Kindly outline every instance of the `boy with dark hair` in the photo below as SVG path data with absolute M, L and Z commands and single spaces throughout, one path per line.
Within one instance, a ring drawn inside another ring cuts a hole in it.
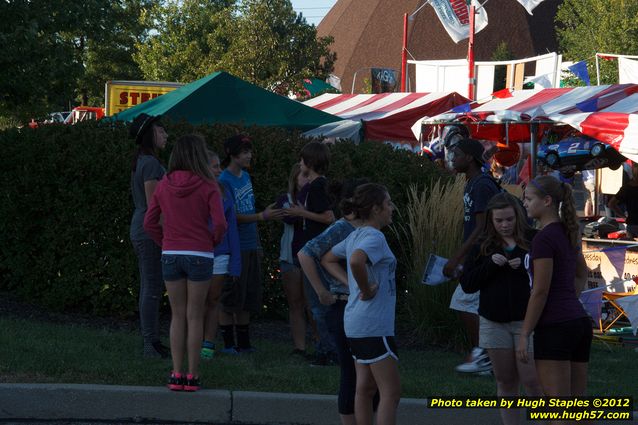
M 286 210 L 289 215 L 303 217 L 303 244 L 321 234 L 335 219 L 331 200 L 327 190 L 328 184 L 325 174 L 328 170 L 330 153 L 328 148 L 325 144 L 318 142 L 310 142 L 303 147 L 300 154 L 300 163 L 301 171 L 309 180 L 305 207 L 294 205 Z M 316 359 L 314 365 L 321 366 L 333 363 L 336 357 L 334 341 L 329 333 L 325 319 L 327 307 L 321 304 L 308 279 L 304 276 L 305 293 L 316 324 L 319 341 L 316 348 Z
M 463 196 L 464 210 L 463 243 L 456 253 L 450 258 L 444 269 L 444 274 L 449 277 L 457 277 L 460 273 L 458 269 L 465 257 L 484 229 L 486 206 L 492 196 L 501 191 L 494 180 L 488 175 L 482 172 L 484 161 L 483 157 L 484 149 L 481 143 L 476 140 L 467 138 L 461 140 L 451 148 L 450 157 L 453 168 L 459 173 L 464 173 L 467 180 Z M 486 372 L 492 368 L 486 350 L 479 347 L 479 324 L 478 307 L 480 292 L 466 294 L 459 284 L 452 297 L 450 308 L 457 311 L 466 331 L 473 348 L 467 362 L 457 366 L 456 371 L 469 373 Z
M 236 282 L 224 285 L 221 297 L 222 308 L 220 314 L 219 322 L 225 348 L 220 351 L 227 354 L 249 353 L 256 350 L 250 345 L 249 332 L 250 314 L 259 312 L 262 304 L 262 284 L 261 263 L 262 253 L 257 228 L 257 221 L 280 220 L 285 214 L 285 210 L 273 208 L 274 203 L 258 214 L 255 208 L 255 200 L 250 175 L 244 170 L 250 167 L 252 156 L 252 143 L 248 136 L 239 134 L 224 141 L 225 161 L 226 168 L 219 177 L 219 181 L 227 186 L 234 200 L 239 233 L 241 257 L 241 275 Z
M 303 147 L 300 153 L 300 157 L 302 162 L 306 167 L 315 171 L 318 175 L 323 176 L 327 173 L 329 165 L 329 159 L 330 155 L 328 147 L 324 144 L 319 142 L 310 142 Z

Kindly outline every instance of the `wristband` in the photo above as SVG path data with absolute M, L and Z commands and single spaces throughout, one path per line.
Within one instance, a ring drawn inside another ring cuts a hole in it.
M 267 214 L 265 209 L 261 214 L 262 216 L 262 220 L 265 221 L 267 220 Z

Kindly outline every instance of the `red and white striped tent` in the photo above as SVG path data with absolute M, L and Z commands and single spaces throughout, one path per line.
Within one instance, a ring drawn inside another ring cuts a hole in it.
M 528 142 L 530 138 L 530 122 L 537 122 L 539 139 L 545 129 L 552 126 L 561 124 L 568 125 L 584 134 L 611 145 L 627 158 L 638 161 L 638 84 L 620 84 L 571 88 L 554 88 L 537 91 L 527 90 L 510 92 L 506 91 L 495 93 L 496 98 L 483 103 L 475 102 L 469 105 L 472 111 L 457 113 L 451 112 L 418 121 L 413 128 L 416 135 L 420 133 L 421 126 L 439 125 L 454 122 L 465 122 L 473 125 L 468 125 L 473 137 L 485 140 L 503 141 L 507 131 L 508 140 L 516 142 Z
M 303 134 L 310 136 L 317 136 L 358 139 L 362 127 L 365 139 L 385 141 L 403 141 L 414 145 L 418 144 L 418 140 L 412 132 L 411 128 L 415 121 L 426 116 L 432 116 L 440 114 L 456 106 L 468 103 L 468 99 L 454 92 L 443 93 L 393 93 L 371 94 L 324 94 L 304 102 L 304 104 L 345 119 L 347 121 L 341 121 L 319 127 Z

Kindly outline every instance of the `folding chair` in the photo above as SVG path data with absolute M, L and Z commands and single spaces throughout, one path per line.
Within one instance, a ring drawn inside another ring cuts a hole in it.
M 599 324 L 601 332 L 605 332 L 615 325 L 619 320 L 626 321 L 622 324 L 630 324 L 629 316 L 623 307 L 619 304 L 618 300 L 627 297 L 636 296 L 636 292 L 608 292 L 604 291 L 602 294 L 602 302 L 606 307 L 607 314 L 605 319 L 600 318 Z
M 628 292 L 610 292 L 604 291 L 605 287 L 598 287 L 581 292 L 580 299 L 582 304 L 601 333 L 605 333 L 614 326 L 634 324 L 634 329 L 638 324 L 638 291 Z

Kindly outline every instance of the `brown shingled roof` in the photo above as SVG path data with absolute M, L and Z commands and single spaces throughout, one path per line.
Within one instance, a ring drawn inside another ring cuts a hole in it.
M 357 70 L 368 67 L 385 67 L 400 70 L 403 26 L 403 13 L 413 13 L 424 1 L 422 0 L 339 0 L 318 26 L 318 36 L 332 35 L 335 41 L 331 48 L 337 55 L 334 73 L 342 79 L 341 83 L 344 92 L 350 92 L 353 76 Z M 556 11 L 562 0 L 546 0 L 537 7 L 531 17 L 516 0 L 489 0 L 485 6 L 489 21 L 488 26 L 475 36 L 475 60 L 480 61 L 491 60 L 492 52 L 501 41 L 505 41 L 515 58 L 523 58 L 554 51 L 558 49 L 553 22 Z M 427 5 L 410 22 L 408 49 L 416 60 L 458 59 L 467 57 L 467 40 L 455 44 L 445 31 L 432 7 Z M 362 71 L 357 77 L 355 92 L 362 90 L 363 77 L 370 75 Z

